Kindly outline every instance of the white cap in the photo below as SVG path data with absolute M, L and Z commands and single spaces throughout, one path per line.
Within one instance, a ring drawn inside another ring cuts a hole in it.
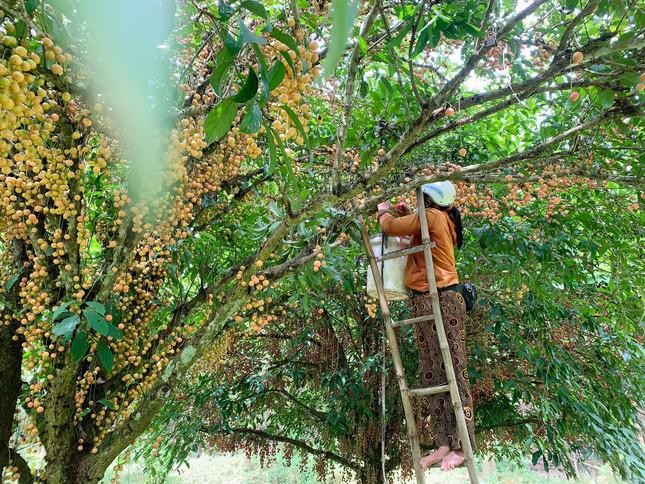
M 454 204 L 456 196 L 456 191 L 455 187 L 451 182 L 446 180 L 441 182 L 429 183 L 422 186 L 423 193 L 429 196 L 434 203 L 442 207 L 448 207 Z

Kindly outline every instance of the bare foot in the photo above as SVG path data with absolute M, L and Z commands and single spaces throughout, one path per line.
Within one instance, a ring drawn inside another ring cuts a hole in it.
M 424 457 L 420 460 L 420 464 L 423 469 L 427 469 L 427 468 L 439 463 L 445 457 L 449 454 L 450 450 L 449 446 L 440 446 L 437 450 L 430 454 Z
M 441 468 L 444 471 L 448 471 L 460 466 L 464 463 L 465 459 L 464 453 L 460 450 L 455 450 L 457 451 L 452 451 L 443 458 Z

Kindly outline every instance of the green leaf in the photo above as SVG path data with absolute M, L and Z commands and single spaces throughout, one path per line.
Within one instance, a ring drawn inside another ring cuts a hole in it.
M 430 29 L 429 30 L 428 41 L 428 45 L 432 48 L 436 48 L 439 42 L 441 32 L 438 28 L 434 27 Z
M 221 96 L 222 93 L 221 88 L 222 80 L 233 64 L 233 57 L 228 49 L 221 49 L 218 53 L 216 59 L 216 66 L 211 75 L 210 80 L 210 84 L 217 95 Z
M 241 6 L 253 13 L 265 19 L 268 19 L 268 14 L 265 8 L 259 1 L 255 0 L 246 0 L 241 2 Z
M 432 28 L 428 28 L 422 30 L 419 34 L 417 42 L 414 49 L 412 53 L 412 57 L 416 56 L 423 51 L 428 42 Z
M 74 301 L 69 301 L 60 305 L 56 308 L 52 314 L 52 320 L 55 321 L 60 318 L 67 309 L 73 302 Z
M 78 315 L 73 315 L 63 320 L 52 328 L 52 333 L 58 337 L 62 337 L 65 342 L 69 341 L 76 327 L 79 323 L 80 319 Z
M 273 90 L 279 86 L 284 78 L 286 71 L 284 65 L 280 60 L 276 60 L 270 70 L 269 70 L 267 75 L 268 79 L 268 86 L 270 91 Z
M 385 77 L 381 77 L 380 76 L 379 81 L 384 87 L 388 98 L 392 97 L 394 94 L 394 90 L 389 80 Z
M 402 41 L 407 35 L 411 30 L 413 25 L 415 24 L 414 19 L 410 18 L 406 24 L 394 38 L 388 42 L 383 50 L 388 51 L 396 48 L 400 45 Z
M 258 79 L 257 75 L 252 67 L 249 67 L 249 74 L 243 86 L 240 90 L 236 95 L 232 97 L 232 100 L 238 103 L 244 103 L 253 98 L 258 90 Z
M 369 86 L 367 82 L 363 79 L 361 79 L 359 87 L 359 94 L 363 97 L 367 96 L 369 88 Z
M 115 326 L 112 324 L 108 323 L 108 332 L 107 336 L 110 336 L 116 340 L 120 340 L 123 336 L 121 331 Z
M 15 31 L 13 35 L 13 36 L 19 40 L 20 40 L 27 34 L 28 30 L 28 28 L 26 24 L 23 20 L 19 20 L 15 22 Z
M 261 37 L 250 31 L 242 19 L 240 19 L 238 23 L 239 31 L 239 41 L 242 46 L 248 43 L 255 43 L 261 45 L 265 45 L 267 42 L 265 38 Z
M 224 45 L 231 55 L 232 54 L 234 56 L 238 54 L 242 47 L 243 43 L 240 37 L 235 37 L 228 31 L 224 37 Z
M 484 33 L 477 27 L 467 22 L 464 22 L 458 25 L 470 34 L 476 37 L 484 37 Z
M 252 105 L 247 106 L 245 115 L 240 125 L 240 130 L 244 133 L 250 134 L 257 132 L 261 124 L 262 118 L 262 113 L 257 103 L 253 103 Z
M 365 38 L 361 36 L 358 40 L 360 50 L 362 55 L 364 56 L 367 54 L 368 50 L 368 46 L 367 42 Z
M 103 336 L 107 336 L 109 332 L 109 325 L 105 320 L 102 315 L 91 309 L 86 309 L 82 310 L 87 320 L 90 327 Z
M 20 277 L 20 273 L 19 273 L 17 274 L 16 274 L 9 279 L 5 285 L 5 289 L 8 291 L 10 291 L 15 284 L 19 279 Z
M 291 57 L 287 52 L 281 51 L 280 52 L 280 53 L 284 58 L 287 62 L 288 66 L 289 65 L 294 76 L 297 74 L 295 68 L 293 61 Z
M 538 449 L 538 450 L 533 453 L 532 456 L 532 464 L 535 465 L 536 465 L 542 455 L 542 451 Z
M 299 55 L 298 45 L 292 36 L 283 32 L 276 28 L 274 28 L 270 34 L 273 38 L 285 44 L 286 45 L 297 54 Z
M 610 90 L 602 90 L 599 94 L 599 100 L 600 102 L 602 107 L 606 109 L 607 108 L 611 107 L 614 103 L 614 92 Z
M 109 401 L 106 399 L 101 399 L 96 402 L 106 407 L 111 409 L 115 409 L 115 406 L 113 402 Z
M 105 339 L 101 339 L 98 343 L 97 348 L 99 359 L 102 364 L 108 372 L 112 370 L 114 357 L 109 345 Z
M 443 32 L 446 37 L 450 39 L 459 39 L 460 37 L 460 29 L 457 24 L 453 23 L 450 23 L 444 30 L 443 28 Z
M 332 0 L 332 20 L 331 37 L 326 57 L 324 61 L 325 75 L 329 75 L 333 73 L 345 49 L 358 9 L 358 2 L 354 0 Z
M 207 141 L 210 143 L 219 139 L 227 133 L 233 122 L 237 109 L 237 104 L 230 98 L 224 99 L 211 110 L 207 116 L 204 125 L 204 129 Z
M 258 61 L 259 73 L 259 78 L 263 81 L 259 84 L 258 89 L 259 96 L 258 97 L 258 102 L 260 106 L 264 105 L 268 101 L 269 95 L 268 66 L 265 57 L 260 48 L 257 44 L 252 44 L 252 48 Z
M 89 347 L 87 335 L 84 331 L 79 331 L 74 338 L 71 348 L 71 354 L 74 361 L 77 361 L 83 358 Z
M 26 0 L 25 5 L 25 9 L 28 15 L 32 15 L 34 11 L 38 8 L 39 4 L 39 0 Z
M 224 0 L 220 0 L 218 6 L 218 12 L 223 20 L 227 20 L 234 14 L 235 10 L 227 4 Z
M 106 309 L 104 305 L 100 303 L 93 301 L 88 301 L 87 300 L 86 305 L 95 311 L 102 315 L 105 315 Z
M 285 110 L 294 124 L 296 128 L 300 133 L 304 139 L 307 147 L 310 147 L 309 143 L 309 139 L 305 131 L 303 126 L 296 113 L 288 106 L 288 105 L 284 104 L 280 107 Z

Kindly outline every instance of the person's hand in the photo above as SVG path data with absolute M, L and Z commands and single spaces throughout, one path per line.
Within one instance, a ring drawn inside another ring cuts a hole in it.
M 392 205 L 391 205 L 390 201 L 386 201 L 379 204 L 378 204 L 377 208 L 379 212 L 384 212 L 391 209 Z
M 395 210 L 399 215 L 403 216 L 410 215 L 412 212 L 409 206 L 408 207 L 405 203 L 401 202 L 395 206 Z

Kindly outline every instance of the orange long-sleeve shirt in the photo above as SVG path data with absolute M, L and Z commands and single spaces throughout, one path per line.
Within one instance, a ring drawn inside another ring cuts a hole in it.
M 437 287 L 446 287 L 459 282 L 455 263 L 454 248 L 457 238 L 454 223 L 446 212 L 434 208 L 425 210 L 431 239 L 437 246 L 431 250 Z M 380 224 L 384 233 L 388 235 L 397 236 L 412 235 L 411 246 L 422 244 L 420 220 L 417 213 L 401 217 L 395 217 L 391 214 L 387 213 L 380 217 Z M 426 292 L 429 288 L 426 272 L 426 266 L 423 251 L 408 256 L 405 274 L 405 282 L 408 287 L 417 291 Z

